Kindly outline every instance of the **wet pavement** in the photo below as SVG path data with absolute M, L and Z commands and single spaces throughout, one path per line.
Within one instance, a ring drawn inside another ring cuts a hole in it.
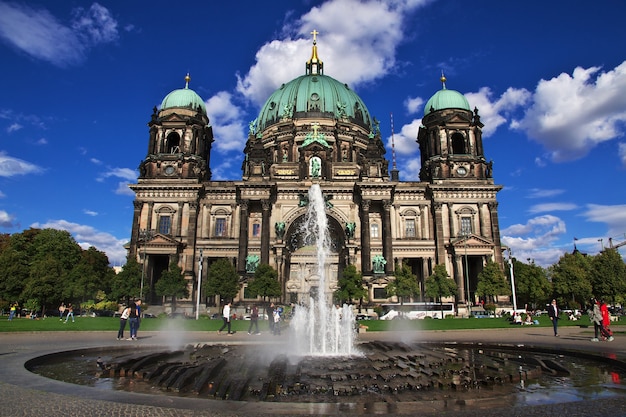
M 90 348 L 129 346 L 181 347 L 187 344 L 223 343 L 272 345 L 288 343 L 287 334 L 278 337 L 265 334 L 258 336 L 239 333 L 232 336 L 218 335 L 214 332 L 163 332 L 141 332 L 137 341 L 116 341 L 114 332 L 76 332 L 0 333 L 0 416 L 186 416 L 302 416 L 311 415 L 324 416 L 347 415 L 370 416 L 374 415 L 467 416 L 520 416 L 529 417 L 550 415 L 585 416 L 626 416 L 626 395 L 592 400 L 530 406 L 513 406 L 501 408 L 461 410 L 442 410 L 431 407 L 428 403 L 410 404 L 395 403 L 391 397 L 368 409 L 348 403 L 334 404 L 316 404 L 260 402 L 245 402 L 164 396 L 112 391 L 70 384 L 36 375 L 25 369 L 24 363 L 30 359 L 52 353 Z M 524 326 L 501 329 L 461 331 L 387 332 L 369 332 L 359 334 L 359 341 L 384 340 L 388 341 L 502 344 L 589 354 L 626 363 L 626 326 L 615 326 L 615 341 L 592 343 L 593 329 L 577 327 L 561 327 L 559 337 L 554 337 L 551 328 Z

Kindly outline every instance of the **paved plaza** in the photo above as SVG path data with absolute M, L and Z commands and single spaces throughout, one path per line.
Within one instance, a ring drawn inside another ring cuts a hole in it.
M 143 346 L 171 346 L 174 340 L 177 345 L 212 343 L 254 344 L 259 343 L 268 345 L 288 342 L 287 336 L 274 337 L 270 335 L 252 336 L 242 332 L 229 337 L 211 332 L 142 332 L 137 341 L 116 341 L 114 332 L 68 332 L 22 333 L 0 333 L 0 416 L 14 417 L 23 416 L 67 417 L 80 416 L 210 416 L 222 417 L 257 416 L 355 415 L 478 416 L 530 417 L 552 415 L 572 417 L 582 416 L 626 417 L 626 391 L 624 396 L 556 404 L 520 407 L 516 406 L 503 409 L 440 411 L 423 404 L 419 407 L 393 403 L 392 397 L 378 407 L 367 411 L 347 404 L 311 404 L 268 402 L 241 402 L 130 393 L 79 386 L 45 378 L 31 373 L 24 368 L 24 363 L 29 359 L 50 353 L 88 348 L 117 347 L 121 344 Z M 359 334 L 359 341 L 387 340 L 391 341 L 466 342 L 532 346 L 551 349 L 592 353 L 601 357 L 616 359 L 626 362 L 626 328 L 616 325 L 614 342 L 591 343 L 593 329 L 577 327 L 561 327 L 559 337 L 553 337 L 551 328 L 526 326 L 489 330 L 409 332 L 371 332 Z

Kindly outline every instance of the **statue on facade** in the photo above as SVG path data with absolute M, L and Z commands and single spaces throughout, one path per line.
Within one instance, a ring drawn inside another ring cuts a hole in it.
M 254 273 L 256 270 L 260 262 L 260 259 L 258 255 L 248 255 L 246 258 L 246 272 L 249 273 Z
M 275 230 L 277 238 L 281 239 L 284 237 L 285 231 L 285 226 L 286 228 L 285 222 L 281 222 L 276 222 L 275 225 Z
M 354 238 L 355 234 L 356 224 L 355 222 L 347 222 L 345 226 L 345 228 L 346 234 L 348 238 Z
M 312 157 L 310 161 L 310 176 L 313 178 L 318 178 L 320 177 L 321 169 L 321 161 L 319 157 Z
M 372 261 L 373 265 L 373 272 L 376 273 L 384 273 L 385 271 L 385 266 L 387 262 L 383 256 L 381 255 L 375 255 Z

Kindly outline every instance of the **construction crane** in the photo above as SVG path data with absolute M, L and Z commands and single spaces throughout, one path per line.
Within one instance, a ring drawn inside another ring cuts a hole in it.
M 613 243 L 613 238 L 609 238 L 609 248 L 612 249 L 617 249 L 622 246 L 625 246 L 626 244 L 626 240 L 616 244 Z

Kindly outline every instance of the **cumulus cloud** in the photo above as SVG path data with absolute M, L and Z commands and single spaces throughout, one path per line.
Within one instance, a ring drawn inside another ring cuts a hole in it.
M 0 227 L 6 229 L 12 229 L 19 226 L 16 222 L 16 220 L 15 216 L 10 214 L 3 210 L 0 210 Z
M 311 56 L 311 33 L 315 28 L 319 33 L 318 43 L 319 57 L 324 63 L 324 73 L 344 82 L 354 88 L 361 84 L 371 82 L 387 74 L 394 69 L 396 49 L 403 39 L 403 23 L 407 13 L 427 4 L 430 0 L 399 0 L 394 2 L 353 0 L 331 0 L 315 7 L 284 29 L 284 38 L 271 41 L 262 46 L 256 55 L 256 63 L 244 76 L 238 75 L 237 91 L 257 106 L 261 106 L 268 96 L 285 81 L 304 74 L 304 64 Z M 275 62 L 284 63 L 277 68 Z
M 507 123 L 507 116 L 512 112 L 528 103 L 532 94 L 525 89 L 517 89 L 510 87 L 499 97 L 494 100 L 492 90 L 487 87 L 481 87 L 478 92 L 472 93 L 472 92 L 464 94 L 472 108 L 477 108 L 483 124 L 485 125 L 483 129 L 483 136 L 488 137 L 494 134 L 498 127 Z
M 43 169 L 34 164 L 32 164 L 23 160 L 9 156 L 4 151 L 0 151 L 0 177 L 11 177 L 19 175 L 25 175 L 35 173 L 40 173 L 44 171 Z
M 421 114 L 425 101 L 423 98 L 419 97 L 414 97 L 416 98 L 407 98 L 404 103 L 404 105 L 407 110 L 408 114 Z
M 219 152 L 240 151 L 244 148 L 247 137 L 244 133 L 246 125 L 243 120 L 243 113 L 240 107 L 233 103 L 233 95 L 225 91 L 221 91 L 206 101 L 207 114 L 209 114 L 211 118 L 215 140 L 213 147 Z M 217 123 L 212 123 L 214 119 Z
M 46 9 L 36 8 L 23 4 L 0 2 L 0 38 L 7 44 L 18 50 L 23 52 L 36 59 L 46 61 L 58 67 L 65 67 L 80 64 L 85 58 L 86 54 L 90 48 L 96 45 L 113 41 L 118 38 L 117 24 L 107 9 L 96 3 L 87 9 L 83 8 L 78 8 L 73 11 L 73 18 L 69 26 L 63 23 Z
M 393 139 L 395 151 L 399 155 L 416 155 L 419 159 L 419 146 L 417 142 L 417 133 L 421 123 L 421 119 L 417 119 L 408 124 L 403 125 L 399 133 L 394 133 Z M 391 150 L 392 138 L 390 135 L 386 141 L 386 147 Z
M 582 68 L 578 66 L 571 75 L 565 73 L 548 80 L 541 80 L 533 94 L 532 103 L 521 119 L 512 122 L 511 127 L 524 131 L 529 137 L 543 145 L 550 153 L 551 161 L 558 162 L 576 160 L 588 154 L 590 150 L 601 143 L 623 136 L 626 119 L 626 97 L 623 93 L 626 89 L 626 61 L 612 70 L 603 73 L 599 67 Z
M 528 259 L 532 259 L 538 264 L 544 266 L 550 265 L 556 262 L 564 252 L 562 248 L 552 246 L 562 235 L 566 233 L 566 227 L 564 221 L 558 217 L 550 215 L 544 215 L 530 219 L 526 224 L 516 224 L 501 230 L 502 237 L 501 240 L 504 245 L 510 247 L 515 257 L 521 260 Z
M 50 220 L 45 223 L 34 223 L 29 227 L 43 229 L 48 228 L 68 231 L 74 238 L 81 247 L 85 250 L 92 246 L 105 253 L 108 257 L 110 264 L 124 264 L 126 257 L 126 250 L 124 247 L 128 240 L 126 239 L 119 239 L 108 233 L 99 231 L 90 226 L 75 223 L 64 220 Z

